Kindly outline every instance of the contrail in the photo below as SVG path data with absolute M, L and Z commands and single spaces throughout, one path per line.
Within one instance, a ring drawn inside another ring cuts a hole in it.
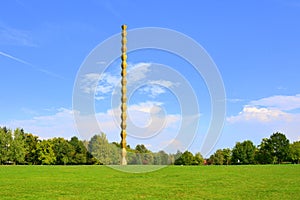
M 0 55 L 7 57 L 19 62 L 30 66 L 33 67 L 33 65 L 32 64 L 25 61 L 17 58 L 5 53 L 0 51 Z
M 43 73 L 56 78 L 63 79 L 65 78 L 59 75 L 44 69 L 40 68 L 37 67 L 32 64 L 21 59 L 20 59 L 8 54 L 1 51 L 0 50 L 0 55 L 2 55 L 3 56 L 11 59 L 26 65 L 29 66 L 35 70 Z

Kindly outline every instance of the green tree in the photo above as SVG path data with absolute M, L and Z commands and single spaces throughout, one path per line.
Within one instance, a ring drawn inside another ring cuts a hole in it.
M 154 165 L 161 165 L 161 157 L 159 153 L 154 153 L 153 155 L 153 159 Z
M 220 149 L 218 149 L 214 154 L 210 156 L 210 163 L 214 165 L 223 165 L 225 158 L 224 160 L 224 155 L 222 150 Z
M 147 165 L 153 165 L 154 160 L 153 155 L 153 153 L 151 152 L 147 153 L 144 153 L 143 155 L 143 159 L 142 164 Z
M 91 154 L 102 164 L 106 165 L 113 164 L 112 160 L 113 154 L 112 156 L 114 146 L 110 145 L 105 134 L 103 133 L 99 134 L 101 135 L 94 135 L 90 140 L 88 145 L 88 149 Z M 117 155 L 117 152 L 113 152 L 116 153 Z
M 182 165 L 177 162 L 182 162 L 182 160 L 180 160 L 181 157 L 183 153 L 181 151 L 177 150 L 177 151 L 175 154 L 171 155 L 172 163 L 172 164 L 177 165 Z
M 166 165 L 170 164 L 169 159 L 169 155 L 165 152 L 162 150 L 158 152 L 155 154 L 156 159 L 160 160 L 155 162 L 155 163 L 159 165 Z
M 272 152 L 271 154 L 273 155 L 274 159 L 275 162 L 280 163 L 288 160 L 289 152 L 289 141 L 283 133 L 275 132 L 277 133 L 273 133 L 270 137 L 270 143 L 272 148 Z
M 38 160 L 40 164 L 45 165 L 55 164 L 56 160 L 55 153 L 54 153 L 52 140 L 48 139 L 50 140 L 43 140 L 37 144 L 37 146 Z
M 52 141 L 53 145 L 53 149 L 56 159 L 56 164 L 63 165 L 65 165 L 71 162 L 72 160 L 72 154 L 71 154 L 74 150 L 72 145 L 66 140 L 63 138 L 53 138 Z
M 300 141 L 297 141 L 291 144 L 290 145 L 290 156 L 293 163 L 295 163 L 300 164 Z
M 11 144 L 11 153 L 12 161 L 16 164 L 24 164 L 25 160 L 26 149 L 25 144 L 25 134 L 23 130 L 18 128 L 14 131 L 13 136 L 14 134 L 13 140 Z
M 111 160 L 111 164 L 116 165 L 116 164 L 120 164 L 121 158 L 121 148 L 119 148 L 113 143 L 109 143 L 110 154 Z M 130 149 L 130 147 L 131 146 L 127 145 L 127 149 Z
M 71 156 L 70 163 L 73 164 L 86 164 L 87 160 L 87 149 L 85 147 L 83 142 L 79 140 L 75 135 L 74 138 L 73 136 L 69 142 L 69 144 L 72 146 L 71 151 Z
M 193 159 L 193 163 L 191 164 L 196 165 L 203 165 L 204 161 L 204 159 L 200 152 L 197 152 L 194 157 Z
M 266 138 L 263 138 L 260 145 L 258 145 L 258 148 L 255 155 L 255 159 L 257 163 L 262 164 L 270 164 L 274 162 L 274 159 L 272 153 L 272 147 L 270 139 Z
M 38 163 L 39 162 L 38 158 L 37 145 L 40 141 L 38 138 L 38 136 L 35 136 L 29 133 L 25 133 L 24 138 L 25 136 L 25 163 L 32 165 L 34 165 Z
M 224 160 L 223 164 L 225 165 L 229 165 L 231 163 L 232 153 L 231 149 L 230 148 L 226 148 L 222 150 L 223 152 Z
M 135 150 L 129 149 L 131 150 L 127 150 L 127 154 L 126 155 L 127 159 L 127 163 L 130 165 L 133 165 L 142 164 L 142 162 L 140 158 L 140 156 L 139 158 Z
M 194 157 L 192 153 L 188 151 L 185 151 L 180 157 L 176 159 L 174 164 L 177 165 L 192 165 L 193 163 Z
M 140 164 L 147 165 L 154 164 L 154 156 L 152 152 L 146 148 L 146 146 L 142 144 L 138 144 L 135 148 L 136 154 L 136 158 L 137 156 L 136 161 L 137 163 L 135 164 Z
M 255 154 L 256 148 L 254 144 L 249 140 L 245 140 L 247 141 L 241 142 L 243 143 L 237 142 L 232 151 L 232 163 L 235 164 L 254 164 L 255 162 Z
M 135 148 L 136 151 L 140 153 L 146 153 L 150 152 L 145 146 L 144 144 L 138 144 Z
M 8 129 L 5 127 L 1 128 L 0 126 L 0 164 L 4 164 L 12 162 L 12 156 L 11 147 L 13 139 L 12 137 L 12 133 L 10 129 Z

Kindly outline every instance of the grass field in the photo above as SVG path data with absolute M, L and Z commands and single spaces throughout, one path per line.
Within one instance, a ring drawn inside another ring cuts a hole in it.
M 300 199 L 300 165 L 259 165 L 255 166 L 171 166 L 149 173 L 140 173 L 136 174 L 120 172 L 105 166 L 0 166 L 0 199 L 110 199 Z

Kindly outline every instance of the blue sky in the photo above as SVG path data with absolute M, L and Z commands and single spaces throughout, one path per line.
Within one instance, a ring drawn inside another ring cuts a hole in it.
M 226 93 L 226 116 L 223 129 L 215 148 L 233 147 L 235 142 L 250 139 L 256 144 L 276 131 L 282 131 L 291 141 L 300 140 L 300 86 L 298 77 L 300 73 L 300 4 L 297 0 L 247 1 L 192 1 L 175 3 L 170 1 L 75 1 L 71 2 L 51 1 L 30 1 L 15 0 L 2 3 L 0 10 L 0 65 L 1 73 L 0 124 L 13 128 L 21 127 L 44 138 L 55 137 L 64 137 L 69 138 L 74 135 L 84 136 L 77 132 L 73 117 L 72 96 L 77 74 L 85 59 L 95 47 L 113 35 L 121 33 L 120 26 L 126 22 L 129 30 L 146 27 L 158 27 L 171 29 L 189 36 L 203 47 L 214 61 L 222 77 Z M 166 123 L 160 137 L 141 141 L 129 138 L 129 144 L 144 143 L 151 149 L 155 150 L 172 138 L 172 134 L 181 126 L 180 99 L 171 91 L 177 81 L 160 83 L 153 81 L 136 90 L 129 100 L 131 119 L 136 126 L 145 127 L 150 119 L 149 111 L 159 108 L 157 112 L 165 110 Z M 169 53 L 146 49 L 128 54 L 129 69 L 138 69 L 136 77 L 145 76 L 147 69 L 155 68 L 154 62 L 166 65 L 180 74 L 190 83 L 196 95 L 199 105 L 199 125 L 194 142 L 189 148 L 193 152 L 200 151 L 202 143 L 210 122 L 210 95 L 202 77 L 193 70 L 189 63 Z M 119 79 L 119 59 L 109 65 L 99 82 L 99 74 L 91 74 L 87 76 L 89 83 L 97 85 L 95 100 L 95 115 L 110 140 L 119 140 L 119 129 L 116 124 L 112 93 L 116 90 Z

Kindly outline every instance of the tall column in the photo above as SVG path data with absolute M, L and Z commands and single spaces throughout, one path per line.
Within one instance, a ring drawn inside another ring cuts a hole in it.
M 121 47 L 122 52 L 121 59 L 122 61 L 121 66 L 122 70 L 121 75 L 122 76 L 121 83 L 122 86 L 121 91 L 122 95 L 121 100 L 121 140 L 122 156 L 121 165 L 127 165 L 126 156 L 126 120 L 127 116 L 126 112 L 127 108 L 126 103 L 127 103 L 126 90 L 126 86 L 127 82 L 126 77 L 126 69 L 127 65 L 126 60 L 127 60 L 126 49 L 127 51 L 126 45 L 127 41 L 126 36 L 127 35 L 126 30 L 127 26 L 125 24 L 123 25 L 122 26 L 122 49 Z

